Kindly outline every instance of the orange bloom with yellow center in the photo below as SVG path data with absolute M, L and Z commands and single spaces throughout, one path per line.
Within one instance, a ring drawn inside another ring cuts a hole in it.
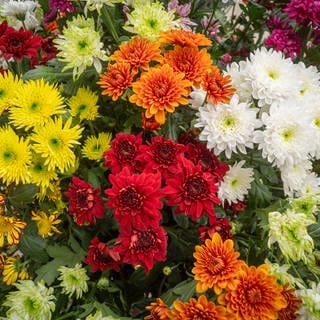
M 204 74 L 201 85 L 203 89 L 207 92 L 207 102 L 213 102 L 214 104 L 223 103 L 225 104 L 229 102 L 232 96 L 236 90 L 231 84 L 231 75 L 225 75 L 221 72 L 217 66 L 212 66 L 210 70 Z
M 128 88 L 132 83 L 134 75 L 130 68 L 130 64 L 120 62 L 122 63 L 109 64 L 106 73 L 101 75 L 100 79 L 97 83 L 104 89 L 101 94 L 103 95 L 107 95 L 111 96 L 113 101 L 116 101 L 123 94 L 124 90 Z
M 206 49 L 199 50 L 194 47 L 184 47 L 176 46 L 173 50 L 167 51 L 164 55 L 165 59 L 165 63 L 169 64 L 175 71 L 185 73 L 185 79 L 192 81 L 194 86 L 198 86 L 200 83 L 202 78 L 206 71 L 210 70 L 212 63 L 211 58 Z
M 211 46 L 211 41 L 207 37 L 202 34 L 198 33 L 194 33 L 191 31 L 185 30 L 181 30 L 175 29 L 177 30 L 172 30 L 164 31 L 160 33 L 160 43 L 167 44 L 171 44 L 189 47 L 210 46 Z
M 212 288 L 215 290 L 216 294 L 220 294 L 223 288 L 234 288 L 238 282 L 237 277 L 238 271 L 246 265 L 242 260 L 237 260 L 240 254 L 233 249 L 233 242 L 230 238 L 225 241 L 224 242 L 218 232 L 213 234 L 212 239 L 207 239 L 203 245 L 195 247 L 195 252 L 193 256 L 196 260 L 192 271 L 195 275 L 194 278 L 197 282 L 196 291 L 200 293 Z
M 149 307 L 148 305 L 146 308 L 149 312 L 150 310 L 150 315 L 144 317 L 144 320 L 169 320 L 169 318 L 167 314 L 169 310 L 168 309 L 167 305 L 163 302 L 161 298 L 157 298 L 156 301 L 151 303 Z
M 213 302 L 207 300 L 206 296 L 202 295 L 198 299 L 192 298 L 187 302 L 185 303 L 179 301 L 175 301 L 173 305 L 174 307 L 169 316 L 171 320 L 191 320 L 195 319 L 200 320 L 230 320 L 234 318 L 231 315 L 227 314 L 227 310 L 222 306 L 218 306 Z
M 297 313 L 300 308 L 302 302 L 303 301 L 294 294 L 295 290 L 294 288 L 289 288 L 288 282 L 283 286 L 283 290 L 282 294 L 285 299 L 287 303 L 287 306 L 279 311 L 279 320 L 294 320 L 298 318 L 298 313 Z
M 145 115 L 147 119 L 154 116 L 155 121 L 162 125 L 165 121 L 166 112 L 174 112 L 176 107 L 177 107 L 181 104 L 188 104 L 188 100 L 187 97 L 190 91 L 191 82 L 184 79 L 184 74 L 175 72 L 167 63 L 159 67 L 150 68 L 147 72 L 142 73 L 141 77 L 137 81 L 132 84 L 134 94 L 130 98 L 130 102 L 134 103 L 137 105 L 146 109 Z
M 119 50 L 115 51 L 112 56 L 111 54 L 110 60 L 115 60 L 118 64 L 118 62 L 122 62 L 129 63 L 131 68 L 136 72 L 140 66 L 142 69 L 148 69 L 150 61 L 155 61 L 160 62 L 162 61 L 162 57 L 160 53 L 159 43 L 135 36 L 128 42 L 124 44 L 120 45 Z
M 269 269 L 268 265 L 264 264 L 257 267 L 251 266 L 241 270 L 238 277 L 239 281 L 235 288 L 231 288 L 228 292 L 219 296 L 218 301 L 221 304 L 226 305 L 228 311 L 236 315 L 236 320 L 274 320 L 278 319 L 278 312 L 287 306 L 287 302 L 282 293 L 284 287 L 277 285 L 275 276 L 269 275 Z
M 5 236 L 7 239 L 7 241 L 9 245 L 17 244 L 19 243 L 22 230 L 26 227 L 26 223 L 22 221 L 15 217 L 11 217 L 0 215 L 0 247 L 3 247 L 5 243 Z

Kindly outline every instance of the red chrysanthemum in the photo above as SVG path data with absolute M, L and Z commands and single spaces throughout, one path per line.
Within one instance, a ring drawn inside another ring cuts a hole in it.
M 64 193 L 69 199 L 69 214 L 73 216 L 76 223 L 80 225 L 87 224 L 96 223 L 96 218 L 102 218 L 104 214 L 104 207 L 102 199 L 100 196 L 100 189 L 94 189 L 92 185 L 82 180 L 77 177 L 73 177 L 69 187 L 68 191 Z
M 106 167 L 111 169 L 112 173 L 115 174 L 119 173 L 124 167 L 128 167 L 133 172 L 137 170 L 139 171 L 139 163 L 137 160 L 137 156 L 139 153 L 139 148 L 142 143 L 142 132 L 136 135 L 130 134 L 118 133 L 115 138 L 111 143 L 111 148 L 104 152 L 105 164 Z
M 220 201 L 216 195 L 218 188 L 215 184 L 216 180 L 214 176 L 209 172 L 203 172 L 200 165 L 194 165 L 190 160 L 183 158 L 180 159 L 178 170 L 174 175 L 170 175 L 166 180 L 166 186 L 163 190 L 167 196 L 167 204 L 171 206 L 177 206 L 175 213 L 180 213 L 182 212 L 190 216 L 192 220 L 197 220 L 202 216 L 205 211 L 208 216 L 211 223 L 216 219 L 215 215 L 214 204 L 220 204 Z
M 157 137 L 152 137 L 150 145 L 143 145 L 140 147 L 141 155 L 138 157 L 145 163 L 144 170 L 146 172 L 150 172 L 155 173 L 159 171 L 162 175 L 162 178 L 166 176 L 168 172 L 174 174 L 177 170 L 177 164 L 178 160 L 183 154 L 184 150 L 184 146 L 173 141 L 160 136 L 155 136 Z
M 160 189 L 161 183 L 161 177 L 160 173 L 154 174 L 149 173 L 133 174 L 131 172 L 128 168 L 124 168 L 118 175 L 109 174 L 109 180 L 113 187 L 105 190 L 106 195 L 108 195 L 109 199 L 106 206 L 114 209 L 114 216 L 121 227 L 125 225 L 131 225 L 135 228 L 143 230 L 149 227 L 155 227 L 158 225 L 161 218 L 161 213 L 159 210 L 163 205 L 160 198 L 164 195 Z
M 41 47 L 41 36 L 34 36 L 31 30 L 25 31 L 22 27 L 18 31 L 12 28 L 8 27 L 5 32 L 0 38 L 0 48 L 1 56 L 8 60 L 13 58 L 20 63 L 24 57 L 29 59 L 34 62 L 37 61 L 38 55 L 38 51 Z
M 155 262 L 160 261 L 166 261 L 167 245 L 167 236 L 165 231 L 162 227 L 158 226 L 155 228 L 149 228 L 143 231 L 132 228 L 125 224 L 120 230 L 120 233 L 117 242 L 119 246 L 115 248 L 122 258 L 122 262 L 130 264 L 135 267 L 141 265 L 147 273 L 153 268 Z
M 91 266 L 91 272 L 95 272 L 99 270 L 101 271 L 105 271 L 109 269 L 112 269 L 119 272 L 120 254 L 113 249 L 115 248 L 110 248 L 104 243 L 99 241 L 98 237 L 95 237 L 91 240 L 87 256 L 83 261 Z
M 43 64 L 56 57 L 56 55 L 58 52 L 58 51 L 54 45 L 52 37 L 41 38 L 41 59 L 38 64 L 44 65 Z
M 218 218 L 208 227 L 202 226 L 198 228 L 199 236 L 200 240 L 204 242 L 207 239 L 211 239 L 214 233 L 218 232 L 222 239 L 224 241 L 228 239 L 233 239 L 233 234 L 232 236 L 231 229 L 230 220 L 226 218 Z

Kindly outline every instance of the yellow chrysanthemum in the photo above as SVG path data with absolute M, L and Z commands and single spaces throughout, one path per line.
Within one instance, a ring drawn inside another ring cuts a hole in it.
M 7 73 L 0 74 L 0 115 L 5 110 L 9 108 L 12 104 L 12 99 L 16 96 L 16 92 L 20 86 L 22 86 L 23 82 L 17 77 L 13 75 L 9 70 Z
M 80 144 L 78 140 L 81 138 L 81 133 L 83 129 L 78 125 L 71 127 L 72 118 L 69 118 L 63 126 L 62 117 L 60 117 L 49 121 L 45 126 L 36 128 L 34 133 L 31 138 L 35 143 L 33 147 L 35 152 L 39 154 L 46 159 L 44 164 L 48 167 L 49 170 L 54 170 L 56 167 L 63 173 L 75 164 L 76 158 L 72 148 L 75 144 Z
M 79 115 L 80 121 L 85 120 L 93 120 L 97 117 L 99 116 L 98 109 L 98 105 L 96 105 L 98 100 L 98 95 L 91 91 L 90 89 L 86 88 L 79 88 L 76 95 L 70 98 L 68 102 L 67 103 L 69 106 L 71 110 L 70 111 L 71 115 L 75 117 Z
M 29 279 L 30 277 L 25 267 L 25 264 L 21 262 L 18 258 L 12 257 L 8 257 L 5 261 L 2 274 L 3 278 L 3 282 L 7 284 L 8 285 L 15 283 L 18 279 L 23 280 Z
M 10 217 L 2 215 L 0 215 L 0 247 L 3 247 L 5 244 L 5 238 L 6 238 L 9 245 L 18 244 L 20 240 L 20 238 L 22 231 L 26 226 L 26 223 L 22 221 L 16 217 Z
M 28 182 L 29 178 L 28 167 L 31 161 L 31 154 L 30 147 L 27 141 L 20 138 L 16 134 L 10 127 L 0 128 L 0 178 L 3 182 L 7 184 L 14 183 L 18 184 Z
M 89 136 L 86 140 L 82 149 L 82 152 L 83 156 L 91 160 L 101 160 L 103 156 L 103 152 L 110 149 L 110 142 L 112 138 L 112 137 L 111 133 L 107 133 L 101 132 L 103 133 L 99 133 L 98 137 L 93 136 Z
M 43 79 L 36 80 L 30 80 L 16 90 L 16 96 L 13 100 L 13 105 L 10 109 L 10 113 L 9 117 L 12 124 L 18 128 L 24 128 L 28 129 L 37 126 L 43 126 L 52 117 L 50 116 L 64 113 L 63 99 L 57 87 L 48 83 Z
M 53 236 L 55 232 L 56 233 L 61 234 L 61 231 L 58 230 L 55 225 L 59 224 L 62 220 L 58 218 L 57 212 L 48 215 L 42 210 L 40 210 L 36 212 L 32 211 L 32 217 L 31 219 L 36 222 L 38 230 L 38 234 L 42 237 Z

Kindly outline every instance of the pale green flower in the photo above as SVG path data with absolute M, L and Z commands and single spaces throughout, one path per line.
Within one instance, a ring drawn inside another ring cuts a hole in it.
M 105 290 L 106 289 L 110 286 L 110 282 L 108 278 L 106 277 L 102 277 L 98 280 L 97 284 L 97 288 L 101 290 Z
M 9 309 L 6 314 L 8 320 L 51 320 L 51 314 L 55 309 L 55 297 L 53 294 L 53 288 L 48 288 L 41 282 L 35 283 L 30 280 L 25 280 L 20 282 L 13 285 L 17 287 L 18 291 L 13 291 L 9 292 L 3 305 L 9 307 Z
M 306 214 L 309 218 L 314 220 L 315 223 L 316 221 L 314 215 L 318 213 L 319 209 L 320 201 L 319 197 L 315 194 L 310 193 L 312 194 L 306 194 L 298 198 L 293 198 L 289 199 L 289 202 L 291 206 L 294 211 L 299 212 Z
M 76 264 L 74 268 L 71 268 L 63 266 L 58 269 L 60 273 L 60 277 L 57 279 L 61 281 L 60 285 L 62 288 L 62 292 L 67 294 L 70 298 L 74 293 L 77 299 L 81 298 L 83 293 L 88 291 L 87 279 L 88 280 L 90 279 L 89 278 L 86 273 L 85 269 L 81 267 L 81 264 Z
M 86 320 L 117 320 L 120 318 L 115 318 L 111 316 L 103 316 L 101 312 L 102 311 L 96 311 L 96 313 L 94 314 L 92 314 L 86 317 Z
M 73 68 L 73 74 L 74 78 L 79 77 L 87 67 L 94 65 L 98 73 L 101 73 L 102 66 L 100 60 L 107 60 L 106 51 L 102 49 L 104 44 L 101 42 L 99 33 L 95 29 L 94 19 L 90 18 L 86 18 L 78 15 L 68 22 L 66 27 L 63 29 L 63 33 L 54 40 L 57 49 L 60 51 L 57 55 L 58 59 L 66 64 L 62 71 Z
M 302 213 L 297 213 L 291 210 L 287 210 L 285 213 L 275 212 L 269 212 L 269 240 L 268 242 L 269 248 L 273 243 L 278 242 L 279 247 L 285 257 L 290 259 L 295 262 L 296 261 L 302 260 L 306 263 L 306 254 L 310 254 L 314 247 L 313 239 L 312 239 L 307 230 L 307 226 L 313 223 L 312 219 Z
M 320 283 L 316 284 L 317 283 L 312 283 L 311 285 L 311 289 L 303 288 L 305 289 L 297 290 L 296 292 L 297 296 L 301 298 L 302 300 L 302 306 L 300 310 L 298 311 L 299 315 L 297 319 L 300 320 L 319 320 L 320 318 Z
M 101 8 L 105 5 L 112 6 L 116 3 L 120 3 L 123 1 L 121 0 L 85 0 L 86 4 L 85 11 L 86 12 L 88 11 L 86 10 L 93 11 L 97 10 L 96 11 L 100 12 Z
M 320 275 L 320 251 L 316 250 L 311 253 L 311 254 L 307 256 L 307 262 L 306 264 L 309 270 L 315 274 Z
M 152 1 L 145 0 L 147 1 L 138 1 L 134 2 L 134 10 L 127 15 L 128 19 L 124 27 L 124 29 L 132 33 L 138 34 L 139 36 L 147 38 L 151 40 L 156 40 L 159 38 L 160 32 L 176 28 L 178 28 L 179 20 L 174 20 L 174 10 L 166 11 L 162 3 L 157 2 L 153 3 Z

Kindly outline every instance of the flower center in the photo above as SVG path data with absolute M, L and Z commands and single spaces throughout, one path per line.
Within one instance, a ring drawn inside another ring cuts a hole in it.
M 147 25 L 148 25 L 153 29 L 155 29 L 156 28 L 158 24 L 157 20 L 151 18 L 147 20 Z
M 293 128 L 287 128 L 282 131 L 281 135 L 286 142 L 292 141 L 293 137 L 294 139 L 295 133 Z
M 255 288 L 251 288 L 247 290 L 246 294 L 247 300 L 248 300 L 250 304 L 257 304 L 261 303 L 262 299 L 262 294 L 260 290 L 261 289 Z
M 93 192 L 91 188 L 87 188 L 89 189 L 81 189 L 76 191 L 76 197 L 77 201 L 76 205 L 78 210 L 81 211 L 85 211 L 92 208 L 94 205 L 94 196 Z
M 208 184 L 201 176 L 195 175 L 189 177 L 184 185 L 184 188 L 186 192 L 187 197 L 196 200 L 200 199 L 204 199 L 208 194 Z
M 131 142 L 125 141 L 123 141 L 117 145 L 117 155 L 120 160 L 125 161 L 130 161 L 134 158 L 136 150 L 135 146 L 130 143 Z
M 82 40 L 78 42 L 78 48 L 81 50 L 86 48 L 88 44 L 85 40 Z
M 121 189 L 119 193 L 119 203 L 122 209 L 128 210 L 129 209 L 140 209 L 143 204 L 143 196 L 138 193 L 134 186 L 129 186 Z
M 10 233 L 13 228 L 11 223 L 6 220 L 5 217 L 1 216 L 0 217 L 0 233 Z
M 134 230 L 132 235 L 131 238 L 130 249 L 136 253 L 145 253 L 155 248 L 157 244 L 160 240 L 156 237 L 156 235 L 152 230 L 140 231 Z
M 209 263 L 208 264 L 209 271 L 210 271 L 212 275 L 215 275 L 221 273 L 224 269 L 225 268 L 225 264 L 224 260 L 220 257 L 213 257 Z
M 60 148 L 62 143 L 61 139 L 60 139 L 57 137 L 52 137 L 51 139 L 50 137 L 49 144 L 52 149 L 56 149 Z
M 3 160 L 7 162 L 11 162 L 11 161 L 16 159 L 16 157 L 15 153 L 9 150 L 5 150 L 7 151 L 4 151 L 2 155 L 3 155 Z
M 28 310 L 29 315 L 31 314 L 35 314 L 41 311 L 39 310 L 38 310 L 36 301 L 34 301 L 34 299 L 30 297 L 27 297 L 24 301 L 24 305 L 26 310 Z
M 87 105 L 84 104 L 80 104 L 78 108 L 78 111 L 79 113 L 87 109 Z
M 318 117 L 314 119 L 314 122 L 315 126 L 319 128 L 320 130 L 320 117 Z
M 231 115 L 226 115 L 222 120 L 222 127 L 225 129 L 234 129 L 236 127 L 237 123 L 238 122 L 236 118 Z
M 31 112 L 38 111 L 40 108 L 40 104 L 37 102 L 33 102 L 30 106 L 30 110 Z
M 169 165 L 170 164 L 174 161 L 175 157 L 175 150 L 171 143 L 159 143 L 155 145 L 154 155 L 157 162 L 163 164 Z
M 268 73 L 268 77 L 274 80 L 278 79 L 279 77 L 279 73 L 275 70 L 269 70 Z

